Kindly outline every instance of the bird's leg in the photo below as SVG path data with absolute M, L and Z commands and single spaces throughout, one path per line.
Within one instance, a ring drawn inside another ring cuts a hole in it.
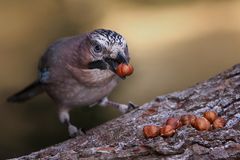
M 80 135 L 84 134 L 81 129 L 79 129 L 75 126 L 71 124 L 70 120 L 69 109 L 68 109 L 64 107 L 60 107 L 59 112 L 58 116 L 59 115 L 60 122 L 66 125 L 68 129 L 69 135 L 71 137 L 77 137 L 75 136 Z
M 105 96 L 103 99 L 99 101 L 99 105 L 104 107 L 107 106 L 111 106 L 118 109 L 119 110 L 123 113 L 125 113 L 129 112 L 134 109 L 138 107 L 137 106 L 130 102 L 129 101 L 128 105 L 124 104 L 122 104 L 108 100 L 107 96 L 106 98 Z

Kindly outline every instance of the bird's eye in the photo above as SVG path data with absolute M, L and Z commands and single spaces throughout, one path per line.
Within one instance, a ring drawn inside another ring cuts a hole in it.
M 97 44 L 94 46 L 94 51 L 95 53 L 99 53 L 102 52 L 102 48 L 101 45 Z

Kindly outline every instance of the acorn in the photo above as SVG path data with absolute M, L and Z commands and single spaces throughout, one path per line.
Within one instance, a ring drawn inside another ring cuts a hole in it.
M 126 64 L 122 63 L 118 65 L 116 71 L 117 75 L 121 76 L 119 77 L 124 77 L 128 76 L 132 74 L 134 70 L 132 65 L 128 64 Z
M 220 117 L 219 117 L 213 122 L 213 126 L 215 129 L 222 128 L 225 126 L 226 122 L 224 118 Z
M 162 127 L 160 127 L 160 135 L 163 137 L 170 137 L 174 135 L 175 131 L 175 130 L 172 125 L 166 125 Z
M 197 117 L 194 115 L 189 115 L 189 118 L 192 126 L 194 124 Z
M 218 117 L 217 113 L 213 111 L 206 111 L 208 112 L 204 112 L 203 116 L 212 124 Z
M 182 116 L 181 116 L 180 120 L 183 126 L 184 125 L 191 125 L 195 122 L 196 116 L 194 115 L 184 115 Z
M 172 129 L 177 129 L 181 127 L 182 125 L 182 124 L 179 119 L 172 117 L 170 118 L 168 118 L 166 122 L 166 125 L 170 125 L 174 128 Z
M 147 125 L 143 127 L 143 133 L 146 138 L 153 138 L 159 135 L 159 128 L 160 130 L 159 126 L 153 125 Z
M 205 131 L 209 130 L 211 126 L 209 121 L 205 118 L 203 117 L 198 117 L 200 118 L 196 118 L 193 124 L 193 127 L 198 130 L 201 131 Z

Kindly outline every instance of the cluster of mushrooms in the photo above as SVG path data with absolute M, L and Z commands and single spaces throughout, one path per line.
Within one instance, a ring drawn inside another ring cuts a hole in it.
M 173 118 L 175 117 L 168 118 L 164 126 L 151 125 L 147 125 L 143 127 L 143 133 L 146 138 L 153 138 L 159 136 L 159 135 L 163 137 L 170 137 L 174 135 L 176 131 L 176 130 L 185 125 L 191 126 L 200 131 L 207 131 L 213 129 L 223 128 L 225 126 L 226 122 L 224 118 L 218 116 L 216 112 L 212 111 L 208 111 L 203 114 L 203 117 L 197 117 L 194 115 L 188 114 L 190 115 L 184 115 L 179 118 Z

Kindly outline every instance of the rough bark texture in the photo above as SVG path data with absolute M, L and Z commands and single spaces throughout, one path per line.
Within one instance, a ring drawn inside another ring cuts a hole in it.
M 166 95 L 157 97 L 156 99 L 141 106 L 137 109 L 120 117 L 88 131 L 87 135 L 74 138 L 53 146 L 16 159 L 93 159 L 207 159 L 240 159 L 240 70 L 240 65 L 237 65 L 232 68 L 216 76 L 193 87 L 180 92 L 176 92 Z M 173 137 L 167 138 L 158 137 L 151 139 L 144 138 L 142 130 L 143 126 L 149 124 L 163 125 L 168 117 L 179 117 L 182 115 L 192 113 L 201 117 L 204 111 L 213 110 L 223 117 L 227 120 L 226 126 L 222 129 L 200 132 L 191 127 L 184 126 L 177 130 L 177 132 Z

